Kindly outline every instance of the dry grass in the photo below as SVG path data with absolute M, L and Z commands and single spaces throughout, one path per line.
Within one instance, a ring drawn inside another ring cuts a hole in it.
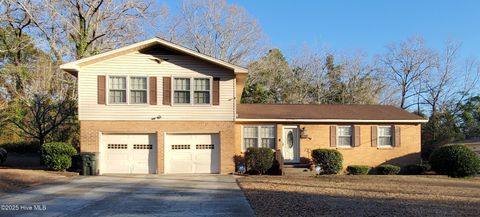
M 380 216 L 384 215 L 391 216 L 477 216 L 480 212 L 480 177 L 465 179 L 455 179 L 442 176 L 322 176 L 318 178 L 308 177 L 298 177 L 250 176 L 239 178 L 239 183 L 255 212 L 259 216 Z
M 76 176 L 78 173 L 63 172 L 59 172 L 39 170 L 19 169 L 0 168 L 0 194 L 3 193 L 11 192 L 23 189 L 27 187 L 42 184 L 54 182 L 59 181 L 66 180 L 70 177 Z

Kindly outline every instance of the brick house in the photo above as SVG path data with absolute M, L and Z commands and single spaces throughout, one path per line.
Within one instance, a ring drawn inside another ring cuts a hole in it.
M 427 121 L 423 118 L 394 107 L 377 105 L 277 105 L 239 104 L 248 70 L 244 68 L 202 54 L 158 38 L 145 41 L 62 65 L 61 69 L 78 77 L 78 109 L 81 131 L 80 148 L 82 152 L 97 152 L 99 173 L 155 174 L 176 173 L 215 173 L 228 174 L 235 170 L 233 158 L 236 154 L 241 154 L 249 147 L 268 147 L 281 151 L 286 163 L 299 163 L 310 156 L 310 150 L 317 148 L 333 148 L 341 151 L 345 159 L 345 165 L 360 164 L 375 166 L 386 162 L 403 165 L 420 162 L 420 124 Z

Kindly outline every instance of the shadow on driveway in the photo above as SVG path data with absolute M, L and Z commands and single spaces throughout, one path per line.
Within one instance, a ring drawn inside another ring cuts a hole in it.
M 255 216 L 243 193 L 232 176 L 212 175 L 110 175 L 108 176 L 82 177 L 65 184 L 39 186 L 28 191 L 6 195 L 0 198 L 1 204 L 14 205 L 7 208 L 16 209 L 15 205 L 25 205 L 21 209 L 35 208 L 40 209 L 44 208 L 47 210 L 20 210 L 12 211 L 0 210 L 0 216 L 148 216 Z

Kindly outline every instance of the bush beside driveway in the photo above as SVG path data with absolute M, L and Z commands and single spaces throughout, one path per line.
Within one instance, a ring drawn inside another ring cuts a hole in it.
M 292 177 L 258 176 L 241 177 L 238 181 L 257 216 L 385 216 L 477 216 L 480 211 L 480 177 L 461 179 L 449 178 L 445 176 L 322 176 L 317 178 L 309 177 L 296 178 Z

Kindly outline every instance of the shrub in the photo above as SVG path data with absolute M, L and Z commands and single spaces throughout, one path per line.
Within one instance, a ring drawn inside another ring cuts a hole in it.
M 336 174 L 340 172 L 343 168 L 342 163 L 343 165 L 343 158 L 342 154 L 338 151 L 333 149 L 316 149 L 312 151 L 312 161 L 313 159 L 315 165 L 320 165 L 320 166 L 322 170 L 321 174 Z
M 238 172 L 240 166 L 244 166 L 245 168 L 245 160 L 244 156 L 240 155 L 234 155 L 233 159 L 235 166 L 235 171 Z
M 54 142 L 52 143 L 47 143 L 42 146 L 42 159 L 45 165 L 50 169 L 60 171 L 64 171 L 71 166 L 72 162 L 71 157 L 77 154 L 76 149 L 71 145 L 67 143 Z
M 429 161 L 432 167 L 432 170 L 439 174 L 447 175 L 453 177 L 461 177 L 472 176 L 480 171 L 480 160 L 476 153 L 469 148 L 464 145 L 457 144 L 453 145 L 445 145 L 438 148 L 433 151 L 430 157 Z
M 278 161 L 279 160 L 274 159 L 272 165 L 266 172 L 266 174 L 273 175 L 282 175 L 282 172 L 280 164 Z
M 0 165 L 2 164 L 6 161 L 7 157 L 7 152 L 4 148 L 0 148 Z
M 386 164 L 387 165 L 381 165 L 376 168 L 376 174 L 381 175 L 396 175 L 400 172 L 401 168 L 398 166 Z
M 348 175 L 367 175 L 370 170 L 370 167 L 366 165 L 351 165 L 346 168 Z
M 263 174 L 272 167 L 274 159 L 274 152 L 272 149 L 268 148 L 248 148 L 245 154 L 245 160 L 247 168 L 247 169 L 254 173 L 257 172 L 261 174 Z
M 413 164 L 405 166 L 403 174 L 404 173 L 408 175 L 419 175 L 424 173 L 430 170 L 431 168 L 432 167 L 428 164 Z

